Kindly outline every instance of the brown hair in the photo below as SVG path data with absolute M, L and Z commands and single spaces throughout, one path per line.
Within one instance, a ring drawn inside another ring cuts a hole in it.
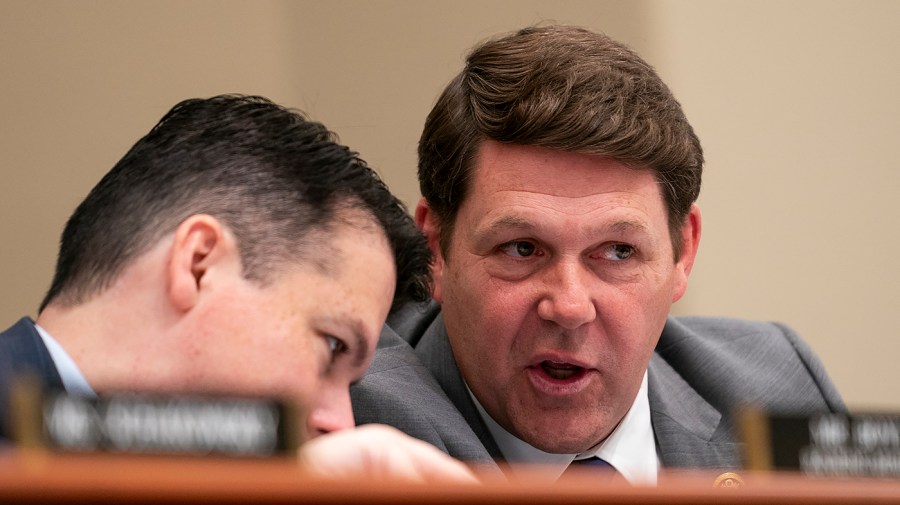
M 174 106 L 99 182 L 71 216 L 63 231 L 55 276 L 40 310 L 52 302 L 68 305 L 80 304 L 108 288 L 126 267 L 192 214 L 209 214 L 221 220 L 237 238 L 243 276 L 263 286 L 276 281 L 285 266 L 307 261 L 327 272 L 327 239 L 349 210 L 361 210 L 382 230 L 392 250 L 397 270 L 393 311 L 408 301 L 425 301 L 430 294 L 430 250 L 406 209 L 371 168 L 322 124 L 310 120 L 300 111 L 290 110 L 259 96 L 223 95 L 205 99 L 188 99 Z
M 467 193 L 473 162 L 481 142 L 485 139 L 609 157 L 639 169 L 648 167 L 655 173 L 668 209 L 670 231 L 676 260 L 681 254 L 681 226 L 700 190 L 703 159 L 702 148 L 680 106 L 653 68 L 627 47 L 602 34 L 571 26 L 530 27 L 475 47 L 468 57 L 465 68 L 448 85 L 428 116 L 418 147 L 420 190 L 439 221 L 441 247 L 446 256 L 457 212 Z

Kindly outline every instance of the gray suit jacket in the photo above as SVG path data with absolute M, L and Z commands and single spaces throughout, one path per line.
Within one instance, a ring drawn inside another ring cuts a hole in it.
M 769 411 L 803 415 L 821 411 L 845 411 L 845 406 L 818 359 L 793 331 L 783 325 L 717 318 L 669 318 L 648 368 L 648 389 L 651 419 L 662 466 L 727 469 L 740 467 L 740 447 L 734 436 L 734 413 L 743 404 L 754 404 Z M 503 457 L 469 395 L 456 365 L 438 306 L 433 305 L 399 313 L 383 331 L 376 356 L 367 375 L 350 390 L 357 423 L 385 423 L 432 444 L 451 455 L 483 468 L 496 468 L 494 461 Z

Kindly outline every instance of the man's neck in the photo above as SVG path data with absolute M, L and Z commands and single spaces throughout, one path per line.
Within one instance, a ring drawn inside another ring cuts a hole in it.
M 95 391 L 139 389 L 147 377 L 160 376 L 166 373 L 165 360 L 159 361 L 154 353 L 165 336 L 156 325 L 158 317 L 147 313 L 147 308 L 133 310 L 127 298 L 120 298 L 112 293 L 100 295 L 77 305 L 50 304 L 38 316 L 36 323 L 54 338 L 69 356 Z M 144 369 L 153 363 L 153 370 Z
M 589 449 L 579 454 L 553 454 L 542 451 L 534 447 L 510 433 L 493 420 L 470 391 L 469 393 L 487 427 L 514 473 L 521 468 L 527 478 L 536 478 L 545 477 L 550 481 L 555 481 L 575 458 L 590 456 L 597 456 L 609 462 L 630 482 L 644 484 L 656 484 L 659 462 L 655 447 L 655 440 L 650 418 L 648 395 L 648 379 L 645 371 L 641 386 L 631 408 L 610 435 L 605 439 Z M 536 465 L 543 466 L 543 471 L 537 474 L 526 467 Z
M 85 378 L 79 367 L 74 362 L 62 346 L 43 328 L 39 325 L 35 323 L 35 327 L 50 355 L 65 389 L 68 393 L 83 396 L 95 396 L 96 393 Z

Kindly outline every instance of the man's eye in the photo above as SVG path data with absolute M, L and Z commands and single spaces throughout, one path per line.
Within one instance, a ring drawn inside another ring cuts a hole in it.
M 512 241 L 500 245 L 499 249 L 506 254 L 515 257 L 528 257 L 534 255 L 536 251 L 536 247 L 533 243 L 525 241 Z
M 331 353 L 331 359 L 334 360 L 337 356 L 346 352 L 348 348 L 344 342 L 338 338 L 331 336 L 326 336 L 326 342 L 328 343 L 329 349 Z
M 634 247 L 626 244 L 614 244 L 609 246 L 604 250 L 603 255 L 604 259 L 612 261 L 622 261 L 631 257 L 635 251 Z

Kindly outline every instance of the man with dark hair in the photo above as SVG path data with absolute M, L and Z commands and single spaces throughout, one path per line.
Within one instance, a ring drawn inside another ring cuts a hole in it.
M 413 348 L 423 367 L 396 365 L 408 361 L 406 344 L 386 334 L 370 372 L 352 392 L 357 421 L 389 423 L 458 457 L 481 464 L 504 459 L 514 473 L 521 463 L 541 463 L 554 480 L 574 461 L 603 461 L 631 482 L 655 483 L 659 467 L 733 468 L 740 465 L 739 445 L 733 435 L 735 409 L 747 402 L 771 410 L 803 414 L 845 408 L 815 355 L 783 325 L 722 319 L 669 317 L 669 307 L 683 295 L 699 244 L 702 219 L 697 205 L 703 160 L 700 143 L 671 92 L 648 64 L 630 49 L 604 35 L 572 26 L 533 27 L 484 43 L 470 52 L 464 70 L 451 81 L 428 116 L 419 145 L 419 179 L 423 197 L 414 216 L 434 252 L 432 305 L 404 310 L 388 322 Z M 453 410 L 432 417 L 436 409 Z M 428 395 L 436 387 L 443 395 Z
M 348 390 L 350 383 L 360 378 L 370 361 L 383 323 L 392 305 L 427 299 L 429 250 L 405 209 L 370 168 L 322 125 L 260 97 L 230 95 L 180 102 L 108 172 L 75 211 L 63 231 L 55 276 L 35 322 L 26 317 L 0 335 L 0 418 L 4 424 L 10 419 L 5 396 L 14 375 L 30 372 L 39 376 L 45 387 L 87 396 L 114 390 L 254 395 L 283 398 L 296 403 L 305 415 L 298 430 L 308 438 L 346 430 L 317 442 L 305 460 L 330 472 L 355 470 L 427 480 L 436 474 L 466 478 L 467 470 L 444 454 L 385 427 L 355 433 Z M 336 465 L 329 449 L 339 446 L 344 465 Z

